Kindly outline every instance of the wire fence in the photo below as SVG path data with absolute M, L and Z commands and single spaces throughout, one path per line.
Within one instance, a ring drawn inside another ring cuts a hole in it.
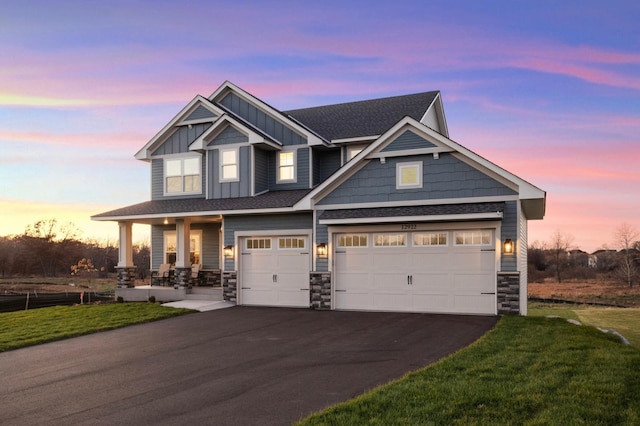
M 115 292 L 99 292 L 85 291 L 77 293 L 36 293 L 38 292 L 0 294 L 0 312 L 8 312 L 56 306 L 69 306 L 79 304 L 89 304 L 97 302 L 110 302 L 115 300 Z

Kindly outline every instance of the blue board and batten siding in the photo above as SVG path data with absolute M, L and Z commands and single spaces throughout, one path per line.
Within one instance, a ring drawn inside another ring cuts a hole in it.
M 277 152 L 270 153 L 268 157 L 268 176 L 269 190 L 288 190 L 309 188 L 309 168 L 310 164 L 309 155 L 309 148 L 306 146 L 296 149 L 295 182 L 287 182 L 277 183 L 276 179 L 277 173 Z
M 184 121 L 198 120 L 207 119 L 214 119 L 218 116 L 206 108 L 202 105 L 199 105 Z
M 313 172 L 314 186 L 324 181 L 334 173 L 341 167 L 341 149 L 332 149 L 334 150 L 321 151 L 317 150 L 313 151 Z
M 502 242 L 509 238 L 514 242 L 518 241 L 519 231 L 517 201 L 509 201 L 505 203 L 503 215 L 500 240 Z M 517 249 L 513 255 L 501 255 L 501 272 L 514 272 L 518 271 L 518 266 Z
M 168 196 L 165 196 L 164 191 L 164 159 L 160 158 L 154 158 L 151 162 L 151 200 L 168 199 L 201 198 L 204 198 L 206 182 L 205 183 L 206 169 L 207 165 L 204 156 L 201 156 L 201 186 L 202 184 L 201 192 L 197 194 L 176 194 Z
M 201 124 L 196 124 L 189 126 L 179 126 L 169 138 L 156 149 L 152 152 L 151 156 L 168 155 L 189 152 L 189 145 L 203 133 L 207 129 L 211 126 L 211 123 L 203 123 Z
M 517 195 L 515 191 L 456 158 L 450 154 L 443 153 L 437 161 L 430 155 L 386 158 L 386 165 L 377 160 L 372 160 L 327 196 L 317 203 L 320 205 L 349 204 L 414 200 L 430 200 L 452 198 L 464 198 Z M 423 165 L 423 187 L 414 189 L 396 189 L 396 163 L 411 162 L 421 161 Z
M 307 143 L 306 137 L 299 134 L 293 130 L 239 97 L 233 93 L 230 93 L 219 102 L 224 106 L 261 130 L 285 146 L 292 145 L 301 145 Z
M 256 194 L 259 194 L 269 189 L 269 152 L 256 148 L 254 148 L 254 189 Z
M 415 149 L 430 148 L 436 147 L 438 146 L 426 140 L 410 130 L 406 130 L 405 132 L 394 140 L 381 151 L 384 152 Z
M 239 160 L 238 167 L 238 172 L 239 180 L 231 182 L 220 182 L 220 151 L 216 149 L 209 152 L 208 159 L 209 164 L 208 169 L 209 187 L 208 198 L 212 199 L 231 198 L 244 197 L 251 196 L 251 184 L 250 157 L 250 152 L 251 148 L 248 146 L 243 146 L 238 149 Z
M 259 215 L 237 216 L 224 216 L 224 246 L 235 246 L 236 242 L 236 232 L 257 231 L 278 231 L 282 230 L 303 229 L 311 231 L 313 227 L 313 217 L 311 213 L 296 213 L 294 214 L 273 214 Z M 235 268 L 233 259 L 225 259 L 225 270 L 232 270 Z M 236 254 L 240 253 L 236 247 Z

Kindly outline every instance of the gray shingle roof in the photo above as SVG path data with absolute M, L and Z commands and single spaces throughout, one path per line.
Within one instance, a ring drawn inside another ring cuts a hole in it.
M 339 219 L 352 219 L 384 217 L 419 216 L 434 216 L 445 215 L 468 214 L 503 212 L 505 202 L 491 202 L 489 203 L 477 203 L 457 204 L 437 205 L 415 206 L 356 209 L 329 210 L 322 213 L 320 217 L 321 220 Z
M 235 210 L 266 209 L 291 207 L 311 190 L 309 189 L 301 190 L 273 191 L 252 197 L 229 198 L 223 199 L 173 199 L 153 200 L 121 208 L 96 215 L 91 217 L 99 218 L 142 216 L 199 212 L 215 212 Z
M 380 135 L 390 128 L 405 116 L 409 116 L 419 121 L 437 96 L 438 91 L 421 93 L 323 106 L 293 110 L 283 111 L 284 115 L 289 115 L 328 140 L 376 135 Z

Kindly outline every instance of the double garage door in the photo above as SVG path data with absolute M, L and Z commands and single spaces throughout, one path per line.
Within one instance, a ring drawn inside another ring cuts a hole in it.
M 309 241 L 308 236 L 261 236 L 257 237 L 248 237 L 241 239 L 240 264 L 240 303 L 247 305 L 306 307 L 310 306 L 309 283 L 310 260 Z
M 468 229 L 464 230 L 430 231 L 406 230 L 399 232 L 354 232 L 334 234 L 334 309 L 359 310 L 423 312 L 473 314 L 496 314 L 496 270 L 495 229 Z

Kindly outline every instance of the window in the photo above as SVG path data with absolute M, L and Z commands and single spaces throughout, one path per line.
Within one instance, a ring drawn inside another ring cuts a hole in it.
M 229 149 L 225 150 L 220 150 L 220 182 L 229 181 L 236 181 L 239 179 L 238 154 L 238 149 Z
M 472 246 L 470 245 L 478 246 L 482 245 L 483 246 L 492 245 L 492 230 L 470 230 L 468 231 L 459 231 L 455 232 L 455 245 L 459 245 Z
M 387 233 L 383 234 L 374 234 L 374 245 L 377 247 L 402 247 L 406 246 L 406 234 L 402 233 L 403 234 L 394 234 Z
M 368 245 L 367 238 L 367 234 L 346 234 L 338 236 L 338 247 L 344 248 L 349 247 L 367 247 Z
M 291 182 L 296 180 L 295 171 L 295 151 L 290 151 L 288 152 L 279 152 L 277 157 L 278 161 L 277 167 L 278 169 L 278 182 Z
M 447 238 L 448 234 L 445 232 L 417 232 L 413 234 L 413 246 L 419 247 L 420 246 L 447 246 Z
M 305 249 L 305 239 L 298 237 L 283 237 L 279 239 L 279 249 Z
M 175 264 L 177 256 L 177 246 L 176 231 L 164 231 L 164 250 L 165 254 L 164 259 L 164 263 Z M 190 235 L 190 262 L 193 264 L 201 264 L 201 251 L 202 231 L 198 230 L 191 230 Z
M 396 163 L 396 189 L 403 189 L 422 188 L 422 162 L 408 162 L 404 163 Z
M 201 193 L 201 166 L 199 157 L 191 157 L 193 158 L 169 159 L 165 159 L 165 194 L 171 194 L 196 193 Z
M 266 250 L 271 249 L 271 238 L 248 238 L 246 241 L 246 248 L 249 250 Z

